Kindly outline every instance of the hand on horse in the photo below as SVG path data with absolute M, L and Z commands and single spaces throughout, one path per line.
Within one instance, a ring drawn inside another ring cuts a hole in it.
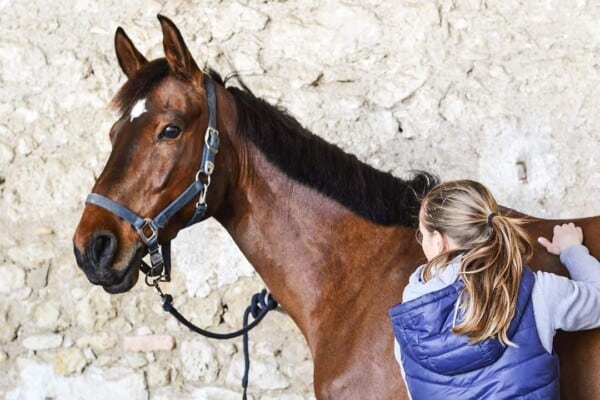
M 556 225 L 553 230 L 553 237 L 551 243 L 546 237 L 539 237 L 538 242 L 545 247 L 547 251 L 553 254 L 558 255 L 567 248 L 572 246 L 582 244 L 583 240 L 583 232 L 581 228 L 576 226 L 572 223 L 567 223 L 569 224 Z

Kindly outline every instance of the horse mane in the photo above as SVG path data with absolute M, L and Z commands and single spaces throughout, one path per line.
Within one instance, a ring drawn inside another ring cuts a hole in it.
M 362 162 L 355 156 L 345 152 L 337 146 L 328 142 L 301 126 L 299 122 L 285 111 L 255 96 L 238 77 L 242 89 L 232 86 L 226 87 L 236 101 L 238 117 L 237 135 L 251 141 L 268 159 L 290 178 L 316 190 L 346 207 L 355 213 L 378 224 L 387 225 L 397 225 L 413 227 L 418 224 L 418 213 L 422 197 L 432 188 L 439 183 L 439 177 L 424 171 L 414 171 L 411 180 L 404 180 L 376 169 Z M 221 84 L 225 83 L 219 74 L 211 70 L 209 73 L 214 80 Z
M 238 124 L 237 135 L 254 143 L 261 152 L 288 177 L 316 190 L 361 216 L 378 224 L 416 227 L 420 200 L 440 180 L 436 175 L 422 171 L 415 171 L 411 180 L 404 180 L 376 169 L 362 162 L 355 156 L 346 152 L 309 131 L 285 111 L 255 96 L 247 86 L 238 78 L 242 89 L 227 84 L 226 88 L 235 100 L 238 112 Z M 163 57 L 143 65 L 133 78 L 128 80 L 113 99 L 112 103 L 122 114 L 130 109 L 136 101 L 148 95 L 169 73 L 169 66 Z M 208 74 L 219 84 L 224 86 L 233 75 L 224 79 L 216 72 L 210 69 Z

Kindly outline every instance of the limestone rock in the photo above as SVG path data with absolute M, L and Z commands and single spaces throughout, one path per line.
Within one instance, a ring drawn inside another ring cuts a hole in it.
M 93 335 L 85 335 L 77 339 L 76 343 L 79 348 L 90 348 L 95 351 L 102 352 L 108 350 L 112 348 L 116 345 L 117 340 L 115 336 L 106 332 L 102 331 L 97 334 Z
M 148 361 L 146 357 L 137 353 L 127 353 L 123 355 L 119 361 L 119 365 L 134 369 L 138 369 L 147 365 Z
M 70 375 L 81 372 L 87 363 L 86 359 L 82 351 L 76 348 L 68 348 L 66 349 L 62 349 L 57 352 L 54 357 L 53 364 L 55 372 L 60 375 Z
M 236 392 L 228 389 L 217 387 L 205 387 L 197 389 L 193 392 L 194 399 L 201 400 L 236 400 L 240 398 L 241 394 L 240 392 Z M 249 394 L 248 398 L 253 399 L 254 397 Z
M 123 349 L 126 351 L 139 352 L 168 351 L 173 349 L 175 344 L 173 336 L 167 335 L 147 335 L 145 336 L 125 336 L 123 339 Z
M 8 294 L 24 287 L 25 283 L 25 271 L 14 265 L 7 264 L 3 265 L 0 265 L 0 294 Z
M 82 375 L 70 377 L 57 376 L 51 366 L 25 361 L 20 374 L 21 384 L 15 389 L 7 393 L 6 400 L 30 400 L 54 398 L 59 399 L 75 399 L 98 400 L 115 399 L 148 400 L 148 394 L 142 374 L 124 368 L 102 369 L 91 367 Z
M 92 331 L 95 329 L 101 329 L 110 319 L 116 315 L 116 311 L 113 307 L 111 298 L 109 294 L 104 292 L 100 288 L 94 287 L 76 305 L 76 320 L 78 325 L 88 331 Z
M 44 334 L 40 335 L 34 335 L 26 337 L 22 342 L 22 345 L 26 348 L 32 350 L 45 350 L 50 349 L 57 348 L 61 345 L 63 340 L 63 336 L 58 334 Z
M 287 377 L 280 372 L 274 357 L 268 358 L 255 358 L 252 359 L 249 377 L 252 386 L 267 390 L 271 390 L 284 389 L 290 386 L 291 382 Z M 243 375 L 244 363 L 242 354 L 238 353 L 233 358 L 227 374 L 226 380 L 228 384 L 233 385 L 239 384 Z
M 259 11 L 236 2 L 225 2 L 218 8 L 215 16 L 212 20 L 212 32 L 215 38 L 222 40 L 227 38 L 243 29 L 254 31 L 264 28 L 268 20 L 268 16 Z M 236 18 L 231 18 L 231 15 L 236 15 Z
M 47 285 L 47 279 L 49 267 L 48 265 L 44 265 L 32 270 L 27 273 L 27 286 L 35 290 L 43 288 Z
M 201 380 L 205 382 L 214 382 L 220 368 L 217 361 L 213 347 L 207 340 L 201 339 L 194 339 L 194 340 L 182 342 L 180 348 L 180 354 L 182 366 L 182 373 L 185 379 L 192 382 Z
M 149 387 L 163 387 L 169 384 L 170 382 L 171 373 L 169 365 L 166 365 L 162 363 L 153 362 L 148 365 L 147 370 L 147 376 L 146 376 Z
M 36 307 L 33 315 L 36 326 L 45 329 L 52 331 L 55 331 L 59 324 L 60 311 L 57 303 L 52 301 L 46 301 Z

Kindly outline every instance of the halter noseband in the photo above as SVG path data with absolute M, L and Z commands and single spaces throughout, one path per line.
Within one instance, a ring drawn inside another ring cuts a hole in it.
M 219 149 L 219 134 L 217 127 L 216 93 L 213 80 L 205 74 L 204 81 L 209 113 L 208 124 L 205 136 L 201 162 L 193 183 L 186 188 L 179 196 L 153 218 L 143 218 L 126 207 L 100 194 L 90 193 L 87 197 L 85 203 L 95 205 L 105 209 L 129 222 L 136 231 L 138 235 L 147 248 L 150 256 L 150 266 L 142 260 L 141 271 L 149 277 L 158 277 L 157 280 L 170 281 L 171 262 L 170 253 L 170 240 L 161 246 L 158 241 L 158 233 L 167 223 L 169 219 L 187 205 L 190 201 L 198 196 L 195 212 L 186 227 L 190 226 L 200 221 L 206 212 L 207 207 L 206 200 L 207 191 L 211 181 L 210 179 L 215 167 L 215 159 Z M 205 176 L 206 183 L 201 180 Z

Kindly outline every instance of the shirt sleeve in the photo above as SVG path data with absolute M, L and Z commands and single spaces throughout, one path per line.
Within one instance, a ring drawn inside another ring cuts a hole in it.
M 572 246 L 562 252 L 560 256 L 561 261 L 568 269 L 573 280 L 587 282 L 596 282 L 597 287 L 600 283 L 600 261 L 592 256 L 587 248 L 581 244 L 576 246 Z
M 570 247 L 561 253 L 561 260 L 568 269 L 572 279 L 541 271 L 536 272 L 536 281 L 532 294 L 536 323 L 542 344 L 550 353 L 552 349 L 552 341 L 556 330 L 574 331 L 590 329 L 600 327 L 600 262 L 589 254 L 588 249 L 582 245 Z

